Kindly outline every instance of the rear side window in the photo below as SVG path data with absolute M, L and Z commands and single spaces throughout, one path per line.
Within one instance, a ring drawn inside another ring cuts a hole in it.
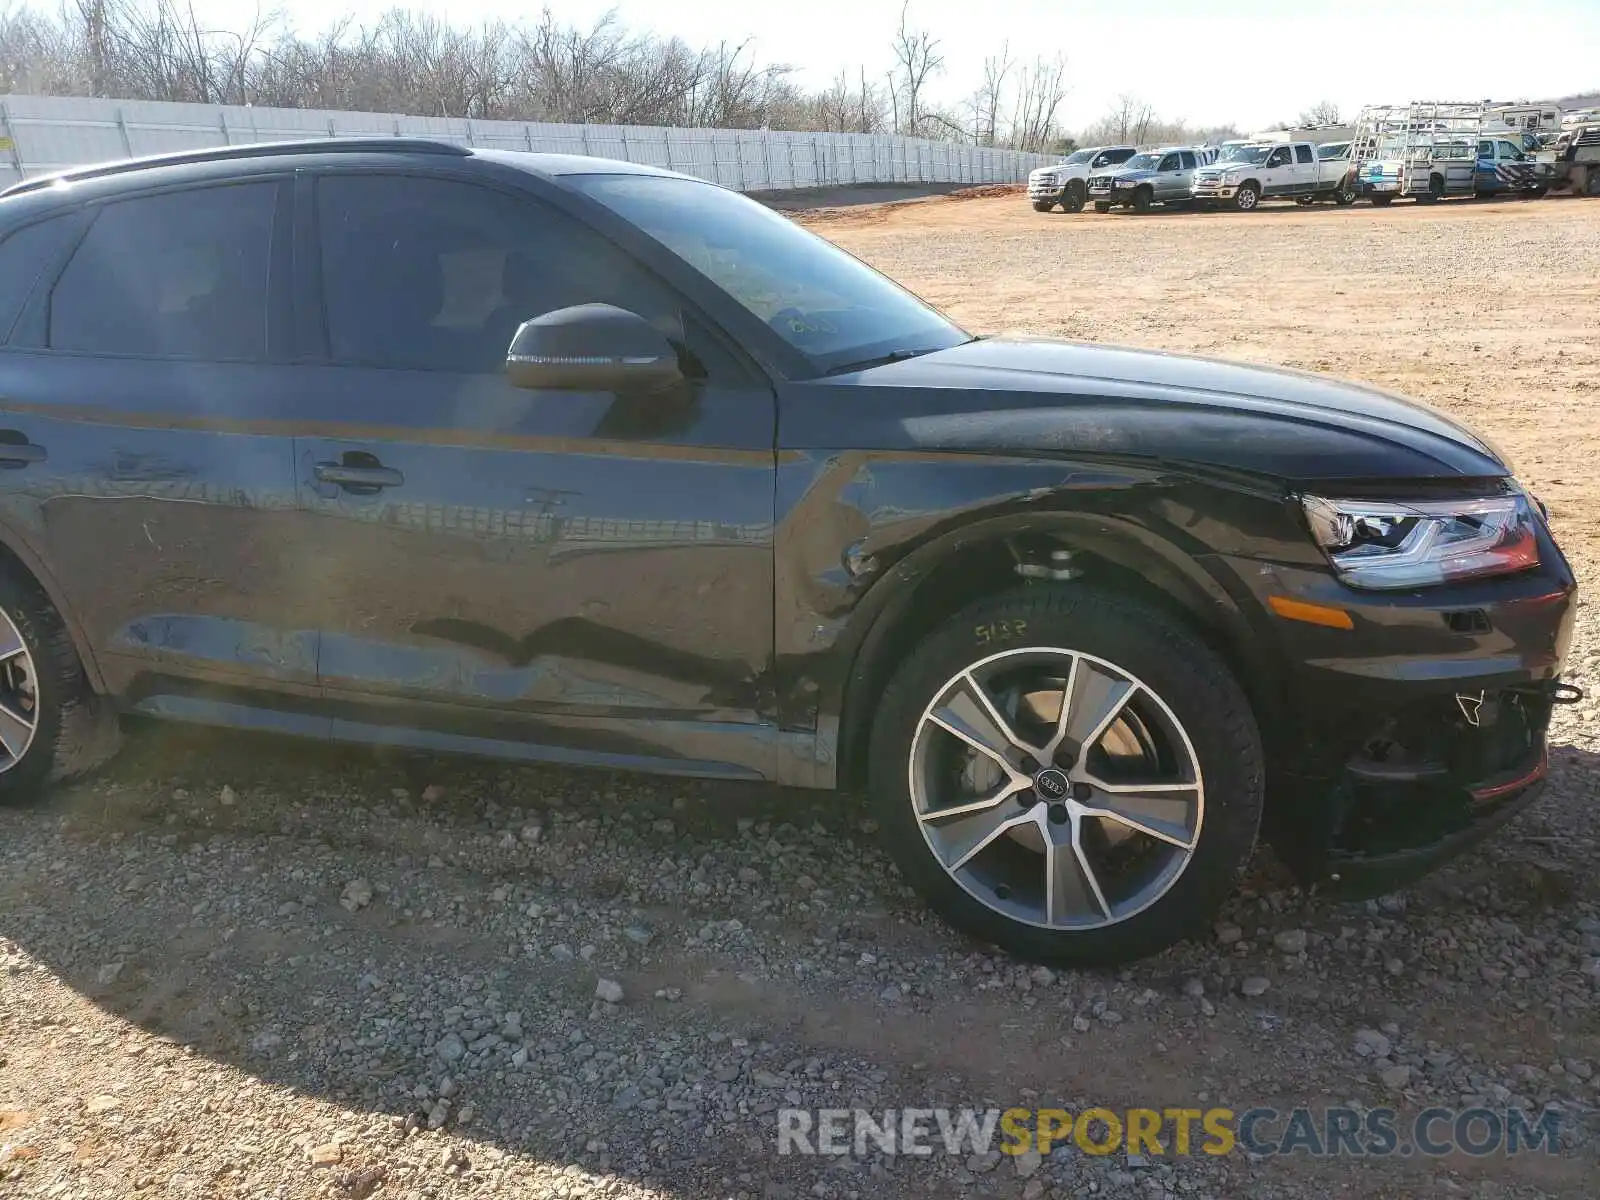
M 1295 146 L 1296 158 L 1298 163 L 1307 164 L 1314 162 L 1314 155 L 1312 149 L 1309 145 L 1302 144 Z
M 54 349 L 110 355 L 152 356 L 222 361 L 264 359 L 267 349 L 268 293 L 277 184 L 269 182 L 217 187 L 131 199 L 105 206 L 57 282 L 50 303 L 49 345 Z
M 6 340 L 42 270 L 61 250 L 74 224 L 68 216 L 58 216 L 23 227 L 0 239 L 0 344 Z
M 1185 151 L 1181 153 L 1181 163 L 1182 169 L 1187 170 L 1195 169 L 1196 161 L 1194 153 Z

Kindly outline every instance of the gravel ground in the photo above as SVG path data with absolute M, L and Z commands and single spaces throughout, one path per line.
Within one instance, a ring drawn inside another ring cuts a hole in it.
M 110 773 L 33 811 L 0 813 L 0 1194 L 52 1196 L 385 1197 L 1228 1197 L 1591 1196 L 1600 1155 L 1600 883 L 1595 878 L 1600 731 L 1595 699 L 1558 713 L 1547 797 L 1499 838 L 1407 892 L 1357 906 L 1302 895 L 1263 857 L 1210 940 L 1115 973 L 1048 973 L 999 958 L 934 923 L 896 879 L 855 802 L 826 795 L 331 752 L 166 730 L 142 733 Z M 1040 217 L 1009 198 L 939 201 L 818 223 L 831 236 L 929 293 L 977 329 L 1023 328 L 1282 361 L 1390 382 L 1470 416 L 1506 445 L 1550 501 L 1571 558 L 1592 589 L 1600 542 L 1583 447 L 1595 444 L 1600 205 L 1578 202 L 1260 215 L 1260 219 Z M 1557 1105 L 1564 1116 L 1561 1154 L 1371 1160 L 1091 1157 L 1068 1147 L 1046 1158 L 777 1157 L 774 1111 L 781 1106 L 1288 1106 L 1352 1103 L 1363 1106 Z M 1600 697 L 1600 622 L 1582 607 L 1571 676 Z M 1508 260 L 1527 264 L 1528 282 L 1494 291 L 1485 280 Z M 1350 334 L 1382 327 L 1384 347 Z

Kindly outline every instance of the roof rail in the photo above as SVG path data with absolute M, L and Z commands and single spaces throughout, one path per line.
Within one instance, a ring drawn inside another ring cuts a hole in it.
M 0 192 L 3 197 L 39 190 L 58 183 L 90 180 L 149 168 L 273 156 L 330 153 L 394 152 L 464 157 L 472 154 L 469 149 L 450 142 L 422 138 L 374 136 L 252 143 L 130 158 L 66 170 L 22 181 Z

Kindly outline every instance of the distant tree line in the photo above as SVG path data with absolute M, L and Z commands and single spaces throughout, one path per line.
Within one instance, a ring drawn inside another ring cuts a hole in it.
M 884 68 L 844 70 L 824 89 L 799 86 L 793 66 L 757 62 L 747 42 L 694 47 L 677 38 L 630 30 L 611 13 L 585 28 L 560 21 L 547 9 L 531 22 L 492 22 L 469 28 L 417 11 L 396 7 L 368 26 L 343 18 L 313 37 L 294 33 L 277 14 L 260 15 L 246 29 L 217 28 L 183 0 L 67 0 L 55 15 L 0 0 L 0 92 L 397 113 L 479 119 L 892 133 L 1028 150 L 1060 150 L 1071 146 L 1057 119 L 1067 88 L 1066 59 L 1060 54 L 1019 63 L 1004 48 L 987 62 L 981 86 L 957 106 L 934 104 L 931 91 L 946 69 L 941 43 L 903 8 Z

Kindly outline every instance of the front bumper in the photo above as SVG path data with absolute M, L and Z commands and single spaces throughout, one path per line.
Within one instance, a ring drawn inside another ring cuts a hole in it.
M 1191 189 L 1191 195 L 1196 199 L 1204 200 L 1213 199 L 1232 199 L 1238 190 L 1236 185 L 1219 183 L 1204 182 L 1193 185 Z
M 1489 835 L 1537 799 L 1548 767 L 1546 733 L 1552 708 L 1575 691 L 1559 681 L 1572 633 L 1576 589 L 1570 569 L 1547 534 L 1541 532 L 1541 567 L 1520 575 L 1409 592 L 1382 593 L 1349 589 L 1324 569 L 1239 559 L 1230 565 L 1265 614 L 1261 633 L 1279 640 L 1285 674 L 1269 690 L 1263 732 L 1269 746 L 1270 774 L 1267 837 L 1300 880 L 1353 898 L 1380 894 L 1413 881 Z M 1328 628 L 1275 618 L 1266 607 L 1271 594 L 1338 608 L 1350 614 L 1354 629 Z
M 1031 201 L 1040 201 L 1044 200 L 1059 201 L 1065 192 L 1065 185 L 1049 185 L 1030 182 L 1028 188 L 1028 196 Z
M 1108 201 L 1119 204 L 1132 204 L 1134 197 L 1139 185 L 1135 184 L 1095 187 L 1091 186 L 1088 193 L 1091 200 Z

